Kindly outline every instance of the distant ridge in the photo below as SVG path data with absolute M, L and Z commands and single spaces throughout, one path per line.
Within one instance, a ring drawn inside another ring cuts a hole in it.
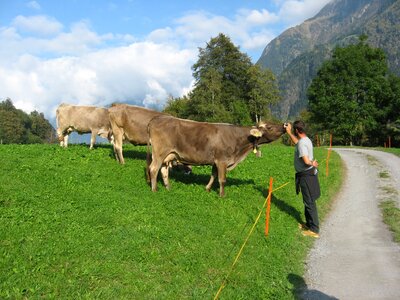
M 357 42 L 360 35 L 365 33 L 368 37 L 367 41 L 371 46 L 383 48 L 387 56 L 390 70 L 400 76 L 400 26 L 400 0 L 333 0 L 326 5 L 317 15 L 296 26 L 285 31 L 267 45 L 257 63 L 263 67 L 271 69 L 277 77 L 282 97 L 282 101 L 273 109 L 273 114 L 283 120 L 296 116 L 303 109 L 307 107 L 306 90 L 317 72 L 323 61 L 331 57 L 332 49 L 336 46 L 342 46 Z

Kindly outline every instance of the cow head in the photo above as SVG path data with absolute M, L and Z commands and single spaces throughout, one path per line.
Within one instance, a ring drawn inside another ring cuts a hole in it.
M 261 123 L 258 123 L 256 128 L 252 128 L 249 133 L 258 140 L 258 144 L 267 143 L 271 142 L 277 139 L 285 133 L 286 133 L 286 128 L 285 130 L 284 124 L 276 124 L 264 122 L 259 122 Z

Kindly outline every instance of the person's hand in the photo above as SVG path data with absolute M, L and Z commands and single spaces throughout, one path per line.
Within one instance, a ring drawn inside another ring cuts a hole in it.
M 287 133 L 291 133 L 292 129 L 292 127 L 291 123 L 286 123 L 286 124 L 285 128 Z
M 318 168 L 319 165 L 317 161 L 315 160 L 313 161 L 312 162 L 312 166 Z

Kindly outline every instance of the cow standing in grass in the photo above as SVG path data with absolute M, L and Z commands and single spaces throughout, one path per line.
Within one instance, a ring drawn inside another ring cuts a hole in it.
M 79 106 L 66 104 L 62 104 L 56 109 L 57 132 L 60 143 L 60 146 L 67 147 L 69 134 L 74 131 L 78 132 L 80 134 L 87 133 L 91 133 L 90 149 L 92 149 L 95 143 L 97 134 L 107 139 L 112 143 L 112 134 L 107 109 L 93 106 Z
M 283 124 L 278 125 L 270 123 L 260 123 L 254 127 L 244 127 L 227 124 L 199 122 L 180 119 L 169 116 L 161 116 L 151 120 L 148 126 L 150 141 L 152 148 L 152 160 L 148 167 L 148 179 L 151 183 L 152 190 L 156 192 L 157 184 L 157 178 L 160 167 L 165 187 L 169 189 L 168 167 L 171 162 L 175 160 L 183 164 L 196 165 L 212 165 L 212 174 L 209 182 L 206 187 L 206 191 L 210 191 L 215 178 L 218 174 L 220 189 L 220 196 L 224 197 L 224 187 L 226 180 L 226 172 L 233 169 L 239 163 L 253 150 L 257 150 L 259 145 L 272 142 L 277 139 L 286 132 Z
M 114 104 L 109 109 L 109 118 L 114 138 L 114 151 L 117 161 L 124 165 L 124 160 L 122 150 L 122 144 L 125 139 L 135 145 L 146 145 L 148 142 L 148 138 L 147 127 L 150 120 L 157 116 L 164 115 L 163 113 L 141 107 L 124 104 Z

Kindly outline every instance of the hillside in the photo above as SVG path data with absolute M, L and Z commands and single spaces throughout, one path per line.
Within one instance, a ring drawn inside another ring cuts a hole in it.
M 274 113 L 278 118 L 283 119 L 297 115 L 299 111 L 307 106 L 306 91 L 312 79 L 316 74 L 323 61 L 330 57 L 332 49 L 336 46 L 342 46 L 357 41 L 359 35 L 364 34 L 368 35 L 368 42 L 371 46 L 382 48 L 387 55 L 390 70 L 400 76 L 399 48 L 395 45 L 400 43 L 400 0 L 333 0 L 328 4 L 314 17 L 293 28 L 287 30 L 267 45 L 257 63 L 266 68 L 270 68 L 277 76 L 282 97 L 282 101 L 274 108 Z

